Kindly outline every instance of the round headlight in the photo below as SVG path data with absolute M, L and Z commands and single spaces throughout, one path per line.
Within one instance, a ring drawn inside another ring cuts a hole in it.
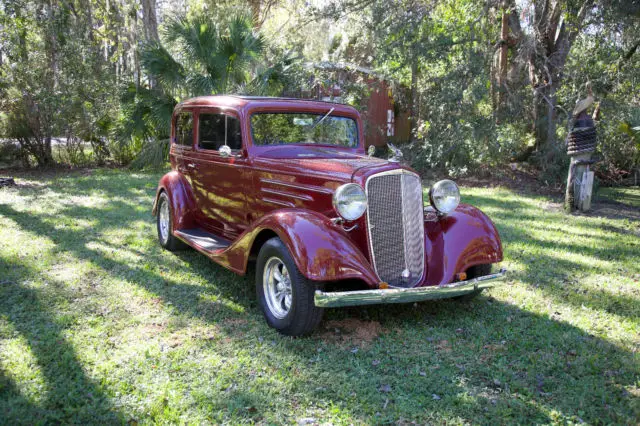
M 430 202 L 435 209 L 441 213 L 447 214 L 455 210 L 460 201 L 460 194 L 459 189 L 453 181 L 449 180 L 442 180 L 434 184 L 429 193 Z
M 366 210 L 367 206 L 367 200 L 366 195 L 361 186 L 350 182 L 339 187 L 334 194 L 333 199 L 333 206 L 337 213 L 344 219 L 350 221 L 356 220 L 362 216 Z

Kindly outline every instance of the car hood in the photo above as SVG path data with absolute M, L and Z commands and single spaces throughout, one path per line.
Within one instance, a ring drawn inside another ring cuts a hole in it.
M 367 156 L 357 153 L 333 149 L 307 148 L 305 149 L 293 149 L 286 152 L 279 150 L 273 153 L 267 152 L 254 158 L 254 167 L 263 168 L 275 173 L 281 172 L 287 174 L 303 175 L 312 177 L 324 178 L 328 180 L 345 182 L 351 181 L 358 170 L 369 168 L 380 168 L 385 170 L 398 167 L 397 163 L 393 163 L 382 159 Z

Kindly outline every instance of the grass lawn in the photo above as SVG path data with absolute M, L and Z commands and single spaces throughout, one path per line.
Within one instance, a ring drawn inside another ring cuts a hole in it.
M 562 214 L 560 205 L 545 197 L 520 195 L 505 189 L 463 188 L 463 200 L 477 205 L 493 218 L 502 236 L 505 249 L 505 266 L 512 271 L 506 287 L 491 290 L 472 302 L 437 301 L 411 305 L 376 306 L 328 311 L 319 331 L 305 339 L 283 338 L 265 325 L 254 296 L 253 276 L 238 277 L 191 250 L 175 254 L 160 249 L 150 208 L 159 175 L 103 170 L 60 175 L 18 177 L 19 187 L 0 189 L 0 423 L 258 423 L 275 424 L 303 422 L 344 424 L 399 423 L 591 423 L 639 424 L 640 420 L 640 222 L 631 219 Z M 640 189 L 605 192 L 639 209 Z

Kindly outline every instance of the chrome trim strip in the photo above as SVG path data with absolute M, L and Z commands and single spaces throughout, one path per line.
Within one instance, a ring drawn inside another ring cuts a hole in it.
M 327 194 L 333 194 L 334 190 L 328 188 L 302 184 L 298 184 L 290 183 L 278 180 L 266 178 L 259 178 L 260 182 L 265 183 L 293 188 L 308 191 L 312 191 Z
M 365 183 L 365 192 L 368 201 L 369 197 L 369 183 L 372 178 L 388 175 L 412 175 L 418 178 L 422 189 L 422 181 L 417 173 L 414 173 L 404 169 L 396 169 L 374 174 L 368 177 Z M 367 234 L 368 244 L 371 262 L 376 274 L 380 279 L 377 269 L 373 245 L 373 241 L 371 237 L 370 212 L 370 205 L 366 209 Z M 423 250 L 422 272 L 421 276 L 414 282 L 419 283 L 424 279 L 424 277 L 426 270 L 426 263 L 424 257 L 424 252 Z M 425 233 L 424 226 L 424 222 L 421 221 L 422 226 L 422 235 L 423 247 L 424 245 L 424 237 Z M 404 223 L 404 217 L 403 219 L 403 225 Z M 404 224 L 403 226 L 403 232 L 404 230 Z
M 497 281 L 504 280 L 507 270 L 502 268 L 499 272 L 465 281 L 442 285 L 412 288 L 400 288 L 337 292 L 324 292 L 316 290 L 314 298 L 314 302 L 317 307 L 327 308 L 378 304 L 407 303 L 456 297 L 471 293 L 478 290 L 494 287 Z
M 305 194 L 294 194 L 289 192 L 276 190 L 274 189 L 262 187 L 260 190 L 263 192 L 267 193 L 281 196 L 286 197 L 288 197 L 305 201 L 313 201 L 313 197 L 310 196 Z
M 262 201 L 269 203 L 291 208 L 295 207 L 295 204 L 291 202 L 287 201 L 279 200 L 263 197 L 262 196 Z

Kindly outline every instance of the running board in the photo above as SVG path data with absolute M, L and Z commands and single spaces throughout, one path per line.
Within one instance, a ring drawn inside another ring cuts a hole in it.
M 199 228 L 195 228 L 191 229 L 185 229 L 177 230 L 173 233 L 179 238 L 189 245 L 199 250 L 211 253 L 226 249 L 231 243 L 224 239 Z

